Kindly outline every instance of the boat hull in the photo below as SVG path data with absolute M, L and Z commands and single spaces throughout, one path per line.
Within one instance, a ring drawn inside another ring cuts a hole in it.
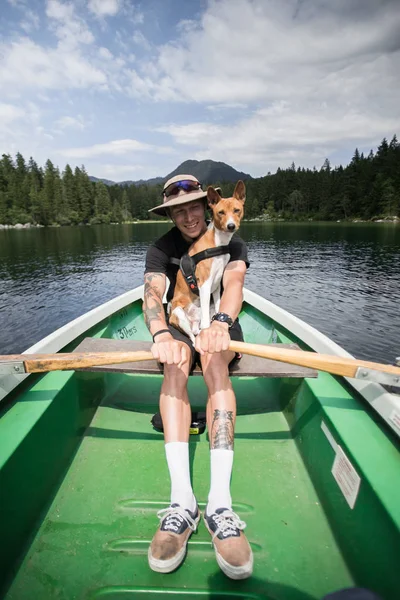
M 168 504 L 168 479 L 162 437 L 149 423 L 157 409 L 162 376 L 79 372 L 56 372 L 27 378 L 4 397 L 0 422 L 1 555 L 3 596 L 7 598 L 93 598 L 150 597 L 155 594 L 170 597 L 317 598 L 342 587 L 362 585 L 389 599 L 398 597 L 397 559 L 400 554 L 400 500 L 397 482 L 400 471 L 398 441 L 361 394 L 344 380 L 321 372 L 317 379 L 232 377 L 238 403 L 232 495 L 235 509 L 248 524 L 246 532 L 253 548 L 255 560 L 254 577 L 237 585 L 219 572 L 204 524 L 190 541 L 187 559 L 178 571 L 167 576 L 154 574 L 147 566 L 147 549 L 157 525 L 156 511 Z M 150 339 L 141 314 L 140 291 L 136 299 L 126 301 L 106 315 L 105 311 L 87 327 L 77 328 L 60 342 L 55 335 L 51 341 L 59 350 L 70 351 L 86 336 L 119 339 Z M 247 341 L 257 343 L 297 343 L 305 349 L 314 349 L 300 337 L 247 300 L 240 317 Z M 203 509 L 208 495 L 209 473 L 207 436 L 191 436 L 190 450 L 193 487 Z M 346 458 L 360 481 L 358 490 L 345 493 L 331 472 L 339 457 L 346 466 Z M 202 377 L 189 380 L 189 394 L 194 411 L 204 409 L 207 393 Z

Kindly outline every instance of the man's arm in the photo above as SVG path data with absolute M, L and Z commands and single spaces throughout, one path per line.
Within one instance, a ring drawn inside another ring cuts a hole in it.
M 245 276 L 247 269 L 245 262 L 241 260 L 230 262 L 225 269 L 223 277 L 223 293 L 221 299 L 219 311 L 228 314 L 234 322 L 239 315 L 243 302 L 243 291 Z
M 144 292 L 143 311 L 145 322 L 152 336 L 153 336 L 159 331 L 168 329 L 162 300 L 166 289 L 166 276 L 162 273 L 146 273 L 144 283 Z M 178 344 L 168 330 L 155 336 L 151 350 L 155 359 L 162 363 L 181 365 L 189 359 L 188 348 L 186 344 Z
M 164 309 L 162 301 L 166 288 L 166 276 L 162 273 L 146 273 L 144 280 L 144 292 L 143 311 L 145 322 L 152 336 L 158 331 L 162 329 L 167 329 L 167 326 Z
M 223 277 L 223 293 L 221 299 L 219 311 L 227 314 L 231 317 L 233 321 L 238 317 L 243 301 L 243 289 L 245 276 L 247 268 L 245 262 L 241 260 L 230 262 L 225 269 Z M 230 341 L 229 328 L 228 324 L 217 321 L 213 321 L 208 329 L 202 330 L 196 340 L 195 348 L 201 354 L 207 352 L 211 353 L 223 351 L 228 349 Z

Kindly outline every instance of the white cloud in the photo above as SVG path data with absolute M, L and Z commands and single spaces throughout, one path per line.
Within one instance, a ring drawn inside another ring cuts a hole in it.
M 29 146 L 31 148 L 36 145 L 40 145 L 47 133 L 40 123 L 42 115 L 40 108 L 34 103 L 30 101 L 25 101 L 17 105 L 13 104 L 0 102 L 0 146 L 7 152 L 14 153 L 18 151 L 22 151 Z M 30 151 L 29 154 L 34 154 Z
M 140 46 L 146 50 L 150 50 L 151 49 L 151 45 L 141 31 L 135 30 L 132 36 L 132 40 L 136 45 Z
M 400 68 L 400 12 L 395 1 L 381 3 L 338 0 L 331 4 L 323 0 L 287 0 L 210 0 L 200 22 L 183 22 L 179 24 L 180 37 L 160 48 L 157 59 L 140 71 L 131 72 L 131 94 L 156 100 L 203 104 L 210 111 L 210 122 L 165 125 L 157 130 L 169 133 L 176 144 L 194 148 L 191 155 L 201 159 L 211 157 L 238 165 L 248 165 L 261 174 L 272 168 L 292 162 L 312 166 L 343 147 L 354 147 L 359 144 L 375 146 L 383 136 L 393 136 L 400 122 L 400 88 L 397 81 Z M 229 112 L 233 109 L 239 110 L 233 123 Z
M 0 66 L 0 87 L 5 91 L 9 87 L 13 90 L 28 88 L 61 90 L 67 88 L 84 88 L 93 86 L 104 86 L 108 83 L 105 73 L 82 57 L 78 51 L 72 53 L 66 49 L 58 47 L 54 49 L 44 48 L 27 38 L 20 38 L 14 42 L 0 45 L 0 52 L 2 59 Z
M 84 130 L 87 125 L 87 120 L 81 115 L 76 116 L 78 117 L 64 116 L 62 117 L 55 122 L 55 126 L 63 130 L 66 129 L 73 129 Z
M 7 0 L 10 5 L 16 8 L 23 9 L 26 7 L 26 1 L 24 0 Z
M 119 0 L 89 0 L 88 6 L 89 10 L 93 13 L 98 17 L 113 16 L 117 14 L 119 10 L 120 6 Z
M 99 56 L 103 59 L 107 60 L 111 60 L 113 58 L 113 54 L 105 47 L 100 47 L 99 50 Z
M 25 113 L 23 109 L 19 107 L 9 104 L 0 102 L 0 123 L 8 123 L 19 119 L 23 117 Z
M 274 104 L 267 108 L 255 110 L 250 117 L 246 117 L 234 124 L 218 125 L 205 122 L 198 122 L 182 125 L 173 124 L 157 128 L 157 131 L 169 134 L 173 139 L 173 144 L 191 147 L 191 156 L 199 160 L 211 157 L 215 160 L 220 160 L 240 168 L 241 165 L 257 175 L 265 174 L 269 170 L 287 166 L 294 162 L 299 166 L 320 167 L 325 157 L 330 155 L 346 141 L 353 149 L 358 144 L 368 148 L 374 147 L 384 134 L 393 135 L 399 122 L 393 117 L 382 117 L 378 120 L 371 122 L 369 116 L 351 109 L 343 115 L 338 107 L 331 107 L 328 116 L 325 106 L 312 103 L 307 108 L 295 103 L 284 102 Z
M 48 0 L 46 10 L 46 15 L 51 18 L 62 21 L 65 20 L 69 20 L 73 18 L 74 12 L 74 8 L 73 4 L 60 2 L 57 0 Z
M 50 20 L 51 26 L 55 34 L 59 40 L 59 44 L 67 47 L 69 51 L 76 48 L 80 44 L 92 44 L 95 38 L 84 20 L 76 15 L 74 5 L 62 3 L 57 0 L 48 0 L 46 14 Z
M 223 133 L 226 128 L 217 125 L 201 122 L 184 125 L 174 125 L 162 126 L 154 129 L 156 132 L 167 133 L 171 135 L 176 143 L 184 145 L 203 147 L 207 145 L 212 138 L 218 138 Z
M 24 16 L 24 20 L 20 23 L 21 28 L 27 33 L 30 33 L 31 31 L 39 29 L 40 24 L 40 20 L 39 15 L 31 10 L 26 9 Z
M 75 158 L 89 158 L 97 156 L 106 155 L 116 156 L 129 154 L 140 151 L 151 151 L 159 153 L 172 153 L 171 149 L 167 147 L 161 147 L 155 146 L 132 139 L 121 139 L 111 141 L 111 142 L 84 147 L 70 148 L 62 150 L 59 153 L 66 157 Z
M 131 177 L 135 173 L 139 173 L 143 171 L 143 166 L 135 164 L 106 164 L 101 164 L 96 166 L 98 172 L 105 174 L 103 176 L 109 177 L 124 176 Z
M 149 77 L 148 65 L 142 86 L 157 100 L 173 98 L 177 101 L 216 103 L 262 103 L 301 97 L 305 102 L 310 98 L 331 98 L 332 90 L 340 95 L 340 101 L 361 102 L 360 93 L 354 98 L 355 89 L 366 91 L 371 80 L 387 79 L 389 70 L 395 72 L 399 64 L 399 54 L 391 50 L 399 47 L 397 32 L 400 26 L 400 12 L 395 10 L 395 2 L 388 2 L 378 10 L 363 11 L 363 4 L 358 2 L 359 10 L 354 16 L 345 2 L 339 0 L 337 11 L 322 0 L 318 2 L 306 0 L 300 4 L 295 0 L 283 3 L 279 0 L 211 0 L 196 29 L 192 22 L 180 22 L 181 36 L 160 48 L 158 58 L 153 64 L 154 75 Z M 387 57 L 382 72 L 373 62 L 381 57 Z M 183 84 L 177 86 L 178 74 Z
M 225 102 L 227 103 L 223 103 L 206 106 L 207 110 L 214 111 L 214 112 L 219 111 L 234 110 L 243 109 L 247 109 L 247 104 L 245 104 L 238 102 Z

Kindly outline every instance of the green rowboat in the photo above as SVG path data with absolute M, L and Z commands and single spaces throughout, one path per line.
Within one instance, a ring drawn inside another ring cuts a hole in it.
M 232 486 L 233 508 L 247 523 L 246 533 L 254 551 L 254 575 L 246 581 L 230 581 L 219 571 L 204 523 L 190 541 L 186 561 L 175 573 L 163 575 L 152 572 L 147 565 L 147 549 L 158 523 L 155 512 L 169 504 L 169 481 L 162 436 L 149 422 L 157 409 L 162 376 L 156 372 L 101 369 L 90 371 L 57 371 L 39 375 L 0 374 L 0 507 L 1 597 L 12 600 L 173 598 L 197 600 L 211 598 L 302 600 L 316 598 L 345 587 L 366 586 L 386 600 L 400 598 L 400 397 L 378 384 L 317 373 L 278 369 L 284 363 L 270 363 L 267 369 L 232 373 L 238 406 Z M 71 352 L 87 342 L 101 344 L 151 342 L 141 311 L 142 286 L 111 301 L 73 321 L 25 351 L 29 353 Z M 261 344 L 297 344 L 301 349 L 348 357 L 348 353 L 313 328 L 247 289 L 240 318 L 246 341 Z M 205 506 L 209 483 L 209 454 L 206 433 L 189 437 L 193 486 L 201 508 Z M 193 410 L 203 410 L 207 394 L 202 376 L 189 378 L 189 393 Z

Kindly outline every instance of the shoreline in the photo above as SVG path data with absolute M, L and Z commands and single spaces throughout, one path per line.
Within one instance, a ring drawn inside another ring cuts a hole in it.
M 353 224 L 400 224 L 400 217 L 383 218 L 367 220 L 359 219 L 328 220 L 308 219 L 295 220 L 278 218 L 274 219 L 263 219 L 258 217 L 251 219 L 243 219 L 243 222 L 250 223 L 288 223 L 293 224 L 308 223 Z M 0 231 L 12 229 L 19 230 L 26 230 L 46 228 L 85 227 L 92 227 L 93 225 L 83 223 L 76 225 L 63 225 L 55 224 L 47 225 L 26 223 L 24 224 L 18 223 L 14 225 L 4 224 L 0 224 Z M 119 226 L 122 225 L 158 224 L 173 223 L 169 220 L 138 220 L 119 223 L 110 223 L 105 225 Z

